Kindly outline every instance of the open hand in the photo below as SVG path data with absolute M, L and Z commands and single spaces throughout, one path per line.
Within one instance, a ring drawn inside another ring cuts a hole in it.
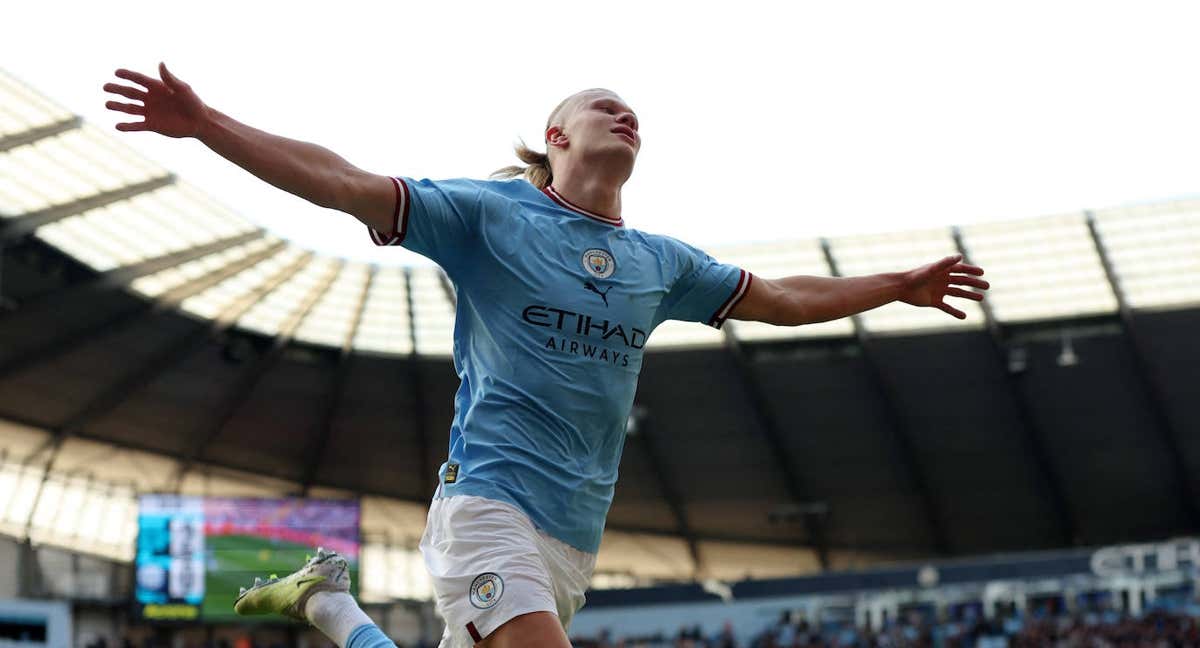
M 988 282 L 976 277 L 984 274 L 983 268 L 962 263 L 962 255 L 954 255 L 905 273 L 901 301 L 916 306 L 935 307 L 959 319 L 965 319 L 966 313 L 945 303 L 945 297 L 950 296 L 980 301 L 984 298 L 982 293 L 957 287 L 962 285 L 986 291 L 990 286 Z
M 141 88 L 107 82 L 102 88 L 106 91 L 141 103 L 129 103 L 109 101 L 105 104 L 107 109 L 144 117 L 143 121 L 118 123 L 116 129 L 122 131 L 151 131 L 175 138 L 197 136 L 207 116 L 208 109 L 191 88 L 168 71 L 164 63 L 160 63 L 159 70 L 161 80 L 126 69 L 117 69 L 114 76 L 139 84 Z

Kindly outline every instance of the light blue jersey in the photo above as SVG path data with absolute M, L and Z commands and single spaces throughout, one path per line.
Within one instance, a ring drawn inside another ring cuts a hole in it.
M 454 363 L 462 384 L 456 393 L 448 461 L 439 470 L 443 496 L 472 495 L 507 502 L 519 507 L 546 533 L 582 551 L 597 552 L 614 491 L 627 420 L 633 402 L 646 340 L 657 325 L 669 319 L 703 322 L 718 328 L 748 289 L 753 276 L 736 267 L 720 264 L 699 250 L 671 238 L 624 228 L 623 222 L 573 206 L 550 188 L 542 192 L 523 179 L 498 181 L 456 180 L 436 181 L 396 178 L 397 203 L 394 232 L 369 232 L 377 245 L 402 245 L 439 263 L 458 289 L 454 339 Z

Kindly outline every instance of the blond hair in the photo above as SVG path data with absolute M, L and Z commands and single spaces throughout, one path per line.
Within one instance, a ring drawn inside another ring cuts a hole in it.
M 539 189 L 545 189 L 553 182 L 553 172 L 548 154 L 536 151 L 528 147 L 522 139 L 514 146 L 514 150 L 519 160 L 528 166 L 513 165 L 502 168 L 492 173 L 491 178 L 505 178 L 522 177 Z M 575 93 L 558 104 L 548 117 L 544 131 L 548 131 L 551 126 L 560 124 L 564 116 L 569 113 L 568 106 L 573 107 L 576 99 L 587 93 L 594 92 L 603 92 L 615 95 L 612 91 L 601 88 L 593 88 Z
M 553 175 L 548 154 L 539 152 L 531 149 L 522 140 L 513 147 L 517 157 L 528 166 L 513 165 L 502 168 L 492 173 L 491 178 L 507 178 L 522 177 L 539 189 L 544 189 L 552 183 Z

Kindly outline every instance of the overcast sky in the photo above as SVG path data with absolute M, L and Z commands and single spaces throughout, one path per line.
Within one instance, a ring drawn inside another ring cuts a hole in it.
M 323 144 L 373 172 L 421 177 L 481 177 L 514 161 L 510 145 L 519 137 L 540 147 L 545 117 L 560 99 L 580 89 L 599 86 L 617 90 L 639 115 L 644 146 L 624 199 L 627 225 L 704 245 L 919 228 L 1023 217 L 1200 194 L 1199 12 L 1197 3 L 1009 2 L 585 2 L 257 2 L 60 2 L 42 0 L 5 7 L 0 66 L 245 215 L 303 246 L 338 255 L 382 262 L 412 262 L 413 257 L 395 248 L 375 249 L 353 218 L 318 209 L 259 182 L 193 141 L 111 130 L 118 117 L 104 110 L 102 86 L 119 66 L 151 73 L 162 59 L 209 104 L 258 128 Z

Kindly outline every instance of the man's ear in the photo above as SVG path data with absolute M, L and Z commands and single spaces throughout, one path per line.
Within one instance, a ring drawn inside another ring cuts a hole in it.
M 565 149 L 568 144 L 568 138 L 559 126 L 553 126 L 547 129 L 545 138 L 547 145 Z

